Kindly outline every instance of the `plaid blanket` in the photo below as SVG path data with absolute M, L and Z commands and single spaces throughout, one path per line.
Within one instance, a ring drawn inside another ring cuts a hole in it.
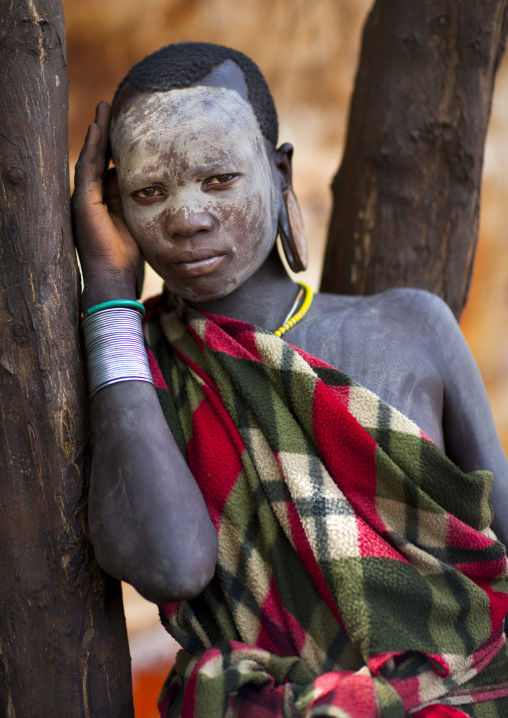
M 167 312 L 157 298 L 148 302 L 145 328 L 153 377 L 165 417 L 202 491 L 219 538 L 218 563 L 213 581 L 196 599 L 161 607 L 162 622 L 183 648 L 162 693 L 158 707 L 163 717 L 204 718 L 238 716 L 242 718 L 309 717 L 371 718 L 479 716 L 508 716 L 508 658 L 502 624 L 508 609 L 508 575 L 505 551 L 489 528 L 492 517 L 489 495 L 493 476 L 481 470 L 465 475 L 407 418 L 341 372 L 256 326 L 187 309 Z

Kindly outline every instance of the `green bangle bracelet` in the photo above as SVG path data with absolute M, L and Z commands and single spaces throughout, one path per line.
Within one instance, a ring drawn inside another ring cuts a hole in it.
M 113 300 L 104 302 L 89 308 L 86 313 L 88 317 L 95 313 L 104 309 L 113 308 L 132 308 L 136 310 L 141 313 L 141 316 L 144 316 L 145 312 L 145 308 L 140 302 L 133 300 L 126 299 L 124 300 L 121 299 L 117 300 Z

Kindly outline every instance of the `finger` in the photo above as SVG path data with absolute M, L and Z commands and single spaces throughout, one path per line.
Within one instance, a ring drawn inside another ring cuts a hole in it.
M 103 184 L 105 180 L 105 174 L 108 172 L 110 163 L 112 158 L 111 148 L 111 144 L 109 138 L 108 141 L 106 148 L 104 157 L 105 157 L 104 167 L 103 178 Z
M 102 100 L 98 105 L 96 109 L 96 114 L 95 123 L 101 128 L 101 137 L 100 152 L 104 154 L 108 140 L 108 134 L 110 119 L 110 104 Z
M 95 123 L 99 126 L 101 134 L 97 162 L 97 174 L 102 175 L 106 167 L 105 160 L 105 154 L 108 143 L 110 116 L 110 104 L 102 100 L 96 108 L 96 114 Z
M 82 149 L 75 167 L 75 185 L 77 189 L 89 184 L 97 182 L 97 174 L 96 170 L 98 153 L 100 145 L 101 136 L 100 129 L 97 124 L 92 123 L 89 127 Z
M 116 170 L 115 168 L 111 168 L 105 175 L 104 186 L 104 201 L 106 202 L 109 212 L 119 216 L 123 218 L 123 212 Z
M 89 125 L 82 148 L 80 152 L 79 159 L 84 159 L 89 162 L 98 150 L 100 143 L 100 129 L 95 122 Z

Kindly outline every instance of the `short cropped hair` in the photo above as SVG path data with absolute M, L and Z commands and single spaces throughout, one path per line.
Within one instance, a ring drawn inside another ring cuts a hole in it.
M 278 139 L 278 120 L 274 101 L 266 81 L 258 67 L 251 59 L 239 51 L 223 46 L 209 43 L 193 42 L 181 42 L 166 46 L 146 57 L 134 66 L 122 80 L 115 94 L 114 103 L 121 89 L 128 83 L 140 92 L 165 92 L 173 89 L 188 87 L 197 83 L 214 69 L 228 60 L 235 62 L 243 72 L 248 90 L 248 98 L 258 121 L 262 134 L 276 147 Z

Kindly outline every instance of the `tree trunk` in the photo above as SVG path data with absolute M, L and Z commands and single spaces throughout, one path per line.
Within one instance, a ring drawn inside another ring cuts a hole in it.
M 322 291 L 361 295 L 404 286 L 424 288 L 441 296 L 459 317 L 467 298 L 478 232 L 480 189 L 484 146 L 495 75 L 505 44 L 508 0 L 376 0 L 364 30 L 361 58 L 351 108 L 344 159 L 333 183 L 334 202 L 322 279 Z
M 0 543 L 0 716 L 7 718 L 133 717 L 129 657 L 119 584 L 100 573 L 85 531 L 84 473 L 87 462 L 87 408 L 78 333 L 78 276 L 70 228 L 67 144 L 67 86 L 63 15 L 60 0 L 0 0 L 1 25 L 0 128 L 1 167 L 0 178 L 0 327 Z

